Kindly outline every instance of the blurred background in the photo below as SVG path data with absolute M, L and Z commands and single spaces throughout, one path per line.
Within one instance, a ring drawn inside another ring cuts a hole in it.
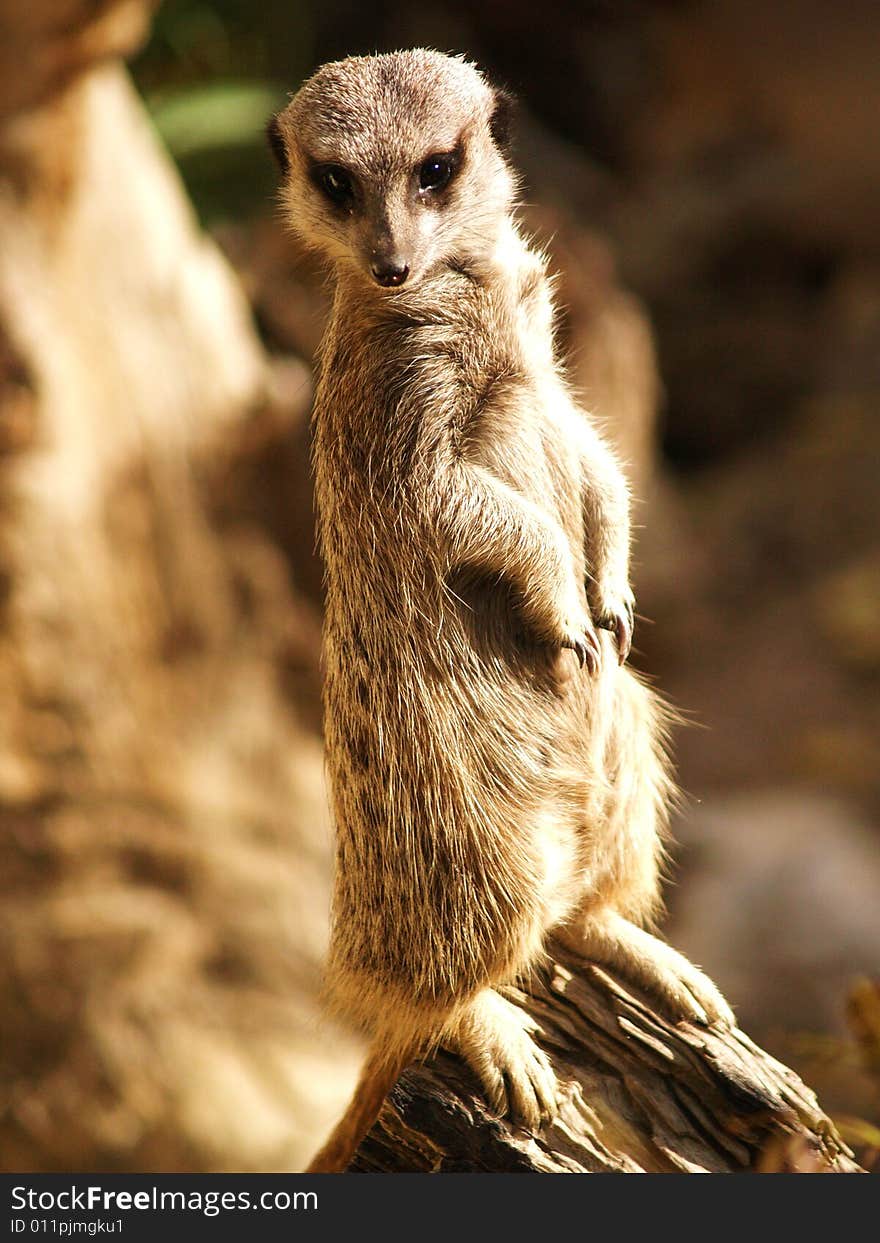
M 880 1147 L 880 149 L 880 7 L 871 0 L 630 0 L 563 0 L 538 10 L 517 0 L 426 3 L 293 0 L 0 0 L 0 1147 L 5 1170 L 273 1170 L 299 1167 L 342 1108 L 357 1069 L 358 1041 L 322 1018 L 319 995 L 331 855 L 320 743 L 320 570 L 315 560 L 307 457 L 312 358 L 328 303 L 323 276 L 283 233 L 262 126 L 314 66 L 331 57 L 418 44 L 465 52 L 521 98 L 516 159 L 525 174 L 524 217 L 561 271 L 561 341 L 575 383 L 621 450 L 636 494 L 637 663 L 687 718 L 674 740 L 685 801 L 679 817 L 666 933 L 723 986 L 748 1033 L 805 1076 L 867 1165 Z

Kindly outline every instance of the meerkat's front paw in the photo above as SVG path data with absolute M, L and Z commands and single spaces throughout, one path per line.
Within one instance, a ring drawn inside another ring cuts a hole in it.
M 585 621 L 579 626 L 564 624 L 559 646 L 574 651 L 582 670 L 586 664 L 590 675 L 598 672 L 601 655 L 601 650 L 597 634 L 591 623 Z
M 534 1041 L 533 1035 L 538 1029 L 537 1025 L 525 1012 L 489 988 L 480 993 L 443 1042 L 464 1058 L 478 1077 L 492 1109 L 502 1116 L 509 1114 L 528 1130 L 537 1130 L 555 1117 L 557 1109 L 556 1079 L 547 1056 Z
M 592 584 L 588 584 L 588 593 L 596 596 L 593 606 L 593 619 L 598 628 L 608 630 L 614 634 L 617 646 L 619 663 L 624 664 L 631 650 L 634 627 L 634 595 L 628 586 L 615 592 L 591 591 Z

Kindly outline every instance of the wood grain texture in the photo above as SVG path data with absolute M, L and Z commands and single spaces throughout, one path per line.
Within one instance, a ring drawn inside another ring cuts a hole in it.
M 532 982 L 528 993 L 510 993 L 542 1024 L 542 1043 L 552 1058 L 560 1083 L 560 1111 L 555 1123 L 539 1136 L 526 1133 L 489 1114 L 465 1065 L 442 1051 L 428 1064 L 411 1068 L 399 1080 L 351 1166 L 352 1172 L 669 1172 L 859 1172 L 859 1168 L 807 1086 L 792 1071 L 762 1051 L 741 1030 L 721 1031 L 670 1021 L 656 1010 L 650 998 L 608 971 L 554 945 L 552 958 Z

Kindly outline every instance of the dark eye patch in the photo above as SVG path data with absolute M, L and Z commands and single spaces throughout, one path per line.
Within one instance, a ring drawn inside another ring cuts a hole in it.
M 420 191 L 424 193 L 440 192 L 448 186 L 458 170 L 461 160 L 460 154 L 457 150 L 450 152 L 440 152 L 429 155 L 418 168 L 418 181 Z
M 342 207 L 351 207 L 354 203 L 356 195 L 354 179 L 348 171 L 339 165 L 327 164 L 315 164 L 311 170 L 311 176 L 314 183 L 327 199 L 337 206 Z

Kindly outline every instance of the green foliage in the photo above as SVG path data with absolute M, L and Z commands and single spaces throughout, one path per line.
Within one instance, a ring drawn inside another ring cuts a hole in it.
M 260 0 L 167 0 L 156 13 L 150 40 L 131 68 L 161 137 L 178 164 L 192 198 L 205 224 L 270 210 L 277 176 L 263 136 L 266 122 L 310 69 L 313 44 L 308 0 Z
M 156 95 L 148 101 L 153 120 L 162 138 L 176 159 L 183 160 L 196 154 L 232 147 L 248 146 L 253 142 L 255 134 L 262 134 L 267 118 L 283 101 L 282 93 L 263 82 L 220 81 L 209 85 L 197 85 Z
M 185 85 L 222 79 L 280 80 L 293 86 L 308 71 L 313 53 L 311 10 L 308 0 L 233 0 L 166 0 L 155 16 L 149 42 L 134 64 L 135 75 L 147 93 L 171 85 Z

